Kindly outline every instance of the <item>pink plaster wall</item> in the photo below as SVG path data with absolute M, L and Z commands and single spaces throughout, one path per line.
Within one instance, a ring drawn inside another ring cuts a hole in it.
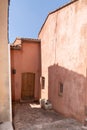
M 11 97 L 10 88 L 11 90 L 10 86 L 9 65 L 9 51 L 8 47 L 9 49 L 8 44 L 8 12 L 9 12 L 8 10 L 9 6 L 8 2 L 10 1 L 6 0 L 0 0 L 0 122 L 12 121 L 11 120 Z
M 52 103 L 55 110 L 67 116 L 73 117 L 81 121 L 83 121 L 85 117 L 87 112 L 85 111 L 85 107 L 87 110 L 87 74 L 86 70 L 87 66 L 87 19 L 87 0 L 79 0 L 77 1 L 72 3 L 52 13 L 50 13 L 46 21 L 39 34 L 39 38 L 41 39 L 41 58 L 42 64 L 41 69 L 42 67 L 42 74 L 45 78 L 45 89 L 41 89 L 41 98 L 45 98 L 50 100 Z M 59 86 L 60 82 L 63 83 L 63 95 L 61 96 L 57 93 L 59 93 Z
M 12 99 L 16 101 L 21 99 L 21 88 L 22 84 L 20 83 L 22 83 L 21 74 L 25 72 L 30 72 L 35 73 L 35 89 L 34 96 L 37 101 L 40 97 L 40 75 L 41 71 L 40 68 L 41 70 L 40 55 L 40 42 L 28 41 L 30 42 L 23 41 L 22 44 L 22 46 L 20 50 L 15 50 L 11 49 L 11 70 L 14 69 L 16 69 L 16 74 L 12 74 Z M 17 42 L 18 42 L 18 40 L 14 41 Z

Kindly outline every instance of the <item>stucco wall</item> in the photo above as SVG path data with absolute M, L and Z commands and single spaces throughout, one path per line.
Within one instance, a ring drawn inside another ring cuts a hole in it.
M 12 95 L 9 95 L 10 90 L 9 87 L 9 74 L 8 59 L 8 0 L 0 0 L 0 121 L 8 121 L 12 118 L 10 118 L 11 116 L 10 112 L 11 112 L 10 105 L 11 101 L 10 103 L 10 96 Z
M 32 42 L 33 41 L 29 42 L 23 42 L 22 45 L 21 50 L 13 50 L 12 48 L 11 53 L 11 70 L 14 69 L 16 69 L 16 74 L 12 74 L 12 97 L 13 95 L 12 99 L 15 101 L 19 100 L 21 99 L 21 95 L 22 79 L 22 73 L 28 72 L 35 73 L 35 87 L 34 96 L 36 100 L 40 98 L 40 75 L 41 71 L 40 68 L 41 70 L 40 55 L 40 42 L 36 43 L 37 42 Z M 18 40 L 14 41 L 17 42 L 18 42 Z
M 83 121 L 86 113 L 85 110 L 87 102 L 86 97 L 87 99 L 87 74 L 86 70 L 87 64 L 87 17 L 87 0 L 79 0 L 77 1 L 72 3 L 52 13 L 50 13 L 46 21 L 39 34 L 39 38 L 41 39 L 41 52 L 42 70 L 42 74 L 45 78 L 45 89 L 41 89 L 41 97 L 49 99 L 52 102 L 54 109 L 61 113 L 65 114 L 67 116 L 71 116 Z M 63 85 L 63 93 L 61 97 L 59 94 L 59 86 L 61 82 Z

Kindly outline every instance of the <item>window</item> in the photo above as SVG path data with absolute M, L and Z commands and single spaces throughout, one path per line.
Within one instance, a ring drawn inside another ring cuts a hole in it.
M 42 77 L 42 89 L 45 89 L 45 77 Z
M 63 83 L 60 82 L 59 84 L 58 95 L 61 96 L 63 95 Z
M 16 74 L 16 69 L 13 69 L 12 72 L 12 74 Z

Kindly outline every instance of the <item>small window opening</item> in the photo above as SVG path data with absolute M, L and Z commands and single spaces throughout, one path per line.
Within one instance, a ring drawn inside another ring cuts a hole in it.
M 12 74 L 16 74 L 16 69 L 13 69 L 12 72 Z
M 42 77 L 42 89 L 45 89 L 45 77 Z
M 62 96 L 63 94 L 63 83 L 60 83 L 59 86 L 59 96 Z

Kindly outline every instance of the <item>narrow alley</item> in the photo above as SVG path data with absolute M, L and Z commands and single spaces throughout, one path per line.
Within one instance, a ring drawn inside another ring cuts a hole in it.
M 36 103 L 14 103 L 13 106 L 13 125 L 15 130 L 82 130 L 82 125 L 80 123 L 73 119 L 69 118 L 69 119 L 62 116 L 61 114 L 57 113 L 53 110 L 45 110 L 41 108 L 40 109 L 40 105 Z

